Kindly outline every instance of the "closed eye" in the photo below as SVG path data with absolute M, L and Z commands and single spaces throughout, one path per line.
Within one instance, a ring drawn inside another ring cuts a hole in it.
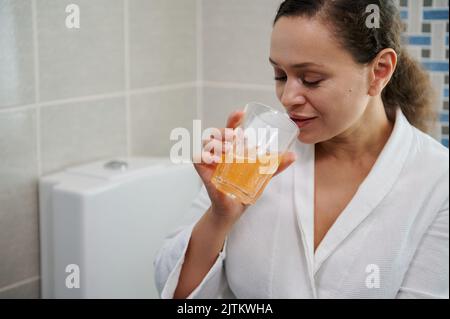
M 277 76 L 279 77 L 274 77 L 274 80 L 277 81 L 281 81 L 283 82 L 287 80 L 287 76 Z
M 314 81 L 315 82 L 310 82 L 303 80 L 302 81 L 302 82 L 305 86 L 314 87 L 319 85 L 322 80 Z
M 302 82 L 305 86 L 310 87 L 315 87 L 319 85 L 322 81 L 323 80 L 313 81 L 315 82 L 310 82 L 303 80 L 302 81 Z M 274 77 L 275 82 L 276 81 L 283 82 L 287 81 L 287 76 L 277 76 L 279 77 Z

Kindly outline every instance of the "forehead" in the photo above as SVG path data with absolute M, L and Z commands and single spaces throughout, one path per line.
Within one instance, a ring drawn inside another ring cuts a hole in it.
M 272 31 L 270 53 L 270 58 L 278 63 L 286 66 L 307 61 L 325 65 L 336 62 L 342 62 L 348 58 L 348 54 L 344 51 L 332 34 L 328 26 L 320 22 L 319 19 L 303 17 L 282 17 L 276 23 Z

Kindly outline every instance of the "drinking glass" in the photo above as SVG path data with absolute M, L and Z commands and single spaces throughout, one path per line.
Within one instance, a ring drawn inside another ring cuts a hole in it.
M 240 124 L 233 132 L 232 139 L 228 143 L 227 151 L 222 154 L 221 161 L 217 166 L 212 178 L 212 182 L 218 190 L 236 199 L 245 204 L 254 204 L 261 194 L 280 164 L 283 155 L 288 151 L 300 132 L 295 122 L 291 120 L 287 114 L 271 107 L 258 102 L 250 102 L 245 106 L 243 119 Z

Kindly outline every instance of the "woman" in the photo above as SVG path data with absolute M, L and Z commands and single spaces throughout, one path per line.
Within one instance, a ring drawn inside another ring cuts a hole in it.
M 448 298 L 449 268 L 448 225 L 449 221 L 448 150 L 423 132 L 434 118 L 431 102 L 431 87 L 425 72 L 407 54 L 401 44 L 401 22 L 397 9 L 391 1 L 317 0 L 287 0 L 281 4 L 275 19 L 271 40 L 270 61 L 274 68 L 277 96 L 291 117 L 302 128 L 293 153 L 285 159 L 256 204 L 247 207 L 217 191 L 210 181 L 216 164 L 194 164 L 205 186 L 192 206 L 192 222 L 168 237 L 155 260 L 156 282 L 162 298 Z M 380 29 L 367 26 L 367 6 L 377 2 L 380 10 Z M 234 112 L 229 119 L 226 127 L 235 127 L 242 116 L 242 112 Z

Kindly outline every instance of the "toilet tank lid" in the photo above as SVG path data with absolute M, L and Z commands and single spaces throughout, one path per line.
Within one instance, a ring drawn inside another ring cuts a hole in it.
M 94 178 L 111 181 L 130 177 L 137 174 L 141 174 L 146 171 L 159 170 L 162 168 L 177 165 L 170 161 L 170 159 L 166 157 L 121 157 L 117 158 L 110 158 L 93 162 L 75 167 L 71 167 L 64 170 L 65 174 L 89 177 Z

